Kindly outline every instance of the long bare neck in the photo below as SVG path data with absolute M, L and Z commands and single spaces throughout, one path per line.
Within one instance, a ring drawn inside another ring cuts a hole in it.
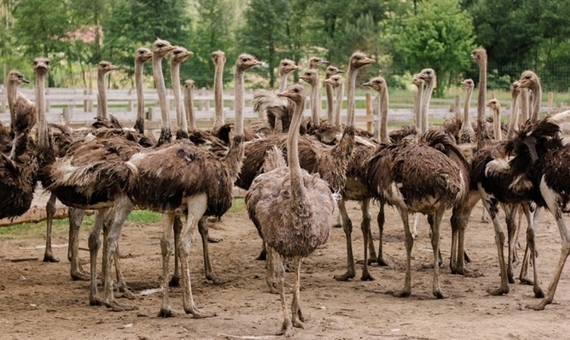
M 98 72 L 98 77 L 97 81 L 98 87 L 98 113 L 97 117 L 100 118 L 104 119 L 108 119 L 107 108 L 106 88 L 105 83 L 105 73 L 101 72 Z
M 295 200 L 295 198 L 303 197 L 305 194 L 304 185 L 302 177 L 302 172 L 299 159 L 299 152 L 298 148 L 299 138 L 299 129 L 302 119 L 302 113 L 304 106 L 304 97 L 301 101 L 296 103 L 294 117 L 288 132 L 287 147 L 287 157 L 290 170 L 291 193 Z
M 35 85 L 36 107 L 38 118 L 38 145 L 40 148 L 40 150 L 46 150 L 49 146 L 49 141 L 48 128 L 45 115 L 46 106 L 45 101 L 45 74 L 40 72 L 36 72 L 35 81 Z
M 379 131 L 380 135 L 379 138 L 381 143 L 388 143 L 390 142 L 387 130 L 388 106 L 388 89 L 384 85 L 379 93 L 379 104 L 378 111 L 380 115 L 380 127 Z
M 503 140 L 502 139 L 501 119 L 500 114 L 500 109 L 499 107 L 495 107 L 494 109 L 493 107 L 493 126 L 494 138 L 499 141 Z
M 158 96 L 159 104 L 161 112 L 161 133 L 167 133 L 166 139 L 170 140 L 171 131 L 171 127 L 169 114 L 167 106 L 166 97 L 166 90 L 162 68 L 162 58 L 157 58 L 153 56 L 152 60 L 153 76 Z
M 422 107 L 421 109 L 422 104 L 424 88 L 424 84 L 423 82 L 419 85 L 417 85 L 417 90 L 414 94 L 414 122 L 415 126 L 419 131 L 421 128 L 421 121 L 420 116 L 421 118 Z
M 189 86 L 185 88 L 184 98 L 185 110 L 189 127 L 190 130 L 192 131 L 196 130 L 196 123 L 194 107 L 193 102 L 193 90 L 192 86 Z
M 333 104 L 333 87 L 331 84 L 325 83 L 326 94 L 327 102 L 327 118 L 329 122 L 333 122 L 336 117 L 335 116 L 335 112 L 336 108 Z
M 319 93 L 319 88 L 318 81 L 314 82 L 316 83 L 311 83 L 311 104 L 312 118 L 313 122 L 316 126 L 320 124 L 320 111 L 319 109 L 320 105 L 319 100 L 320 102 Z
M 288 75 L 287 73 L 283 73 L 282 75 L 281 73 L 280 79 L 279 86 L 278 90 L 280 93 L 285 91 L 287 87 L 287 79 Z
M 355 105 L 355 92 L 357 73 L 358 75 L 358 69 L 353 67 L 349 67 L 347 77 L 347 121 L 346 126 L 354 127 Z
M 143 88 L 143 63 L 137 60 L 135 63 L 135 83 L 137 98 L 137 116 L 136 120 L 135 129 L 139 131 L 140 133 L 144 133 L 145 108 Z
M 530 89 L 532 92 L 532 110 L 530 116 L 531 123 L 535 124 L 538 120 L 538 117 L 540 112 L 542 93 L 540 82 L 536 81 Z
M 530 93 L 528 88 L 524 88 L 519 91 L 521 91 L 520 95 L 520 99 L 521 105 L 520 103 L 521 111 L 521 120 L 522 122 L 526 122 L 529 118 L 529 97 Z
M 217 61 L 215 67 L 214 90 L 215 117 L 214 120 L 214 130 L 225 124 L 225 119 L 223 109 L 223 75 L 224 61 Z
M 187 134 L 188 127 L 185 115 L 180 82 L 180 63 L 175 62 L 171 62 L 171 79 L 174 98 L 176 112 L 176 116 L 178 128 L 179 131 Z
M 334 110 L 334 124 L 335 126 L 339 126 L 341 125 L 340 121 L 342 105 L 343 101 L 344 87 L 342 83 L 337 86 L 336 93 L 336 98 Z
M 486 133 L 485 108 L 485 102 L 487 87 L 487 62 L 486 58 L 480 62 L 479 67 L 480 74 L 479 75 L 479 87 L 477 105 L 477 127 L 476 136 L 478 148 L 481 148 L 483 145 L 486 137 Z
M 15 103 L 16 103 L 19 92 L 19 87 L 18 83 L 11 81 L 8 82 L 7 91 L 7 98 L 10 110 L 10 116 L 12 125 L 13 124 L 15 124 L 15 120 L 16 120 L 14 107 Z
M 466 96 L 464 106 L 463 116 L 462 123 L 462 127 L 471 126 L 471 122 L 469 110 L 470 108 L 470 102 L 472 95 L 473 91 L 473 87 L 469 87 L 466 91 Z
M 235 135 L 242 137 L 244 132 L 243 125 L 244 95 L 244 70 L 237 68 L 234 74 L 235 108 Z
M 422 96 L 421 113 L 420 118 L 421 116 L 420 124 L 421 122 L 420 129 L 421 133 L 427 132 L 428 128 L 429 112 L 429 108 L 432 95 L 435 85 L 435 81 L 431 80 L 427 85 Z
M 518 116 L 519 118 L 518 109 L 518 97 L 520 96 L 520 92 L 513 92 L 512 95 L 511 108 L 511 112 L 508 124 L 508 128 L 506 138 L 508 140 L 514 137 L 515 133 L 515 129 L 518 128 Z

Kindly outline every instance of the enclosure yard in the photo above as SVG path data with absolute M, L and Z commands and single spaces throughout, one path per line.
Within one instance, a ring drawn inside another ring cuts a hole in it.
M 218 315 L 207 319 L 195 319 L 183 313 L 181 288 L 172 288 L 171 300 L 176 316 L 171 318 L 159 318 L 160 294 L 140 295 L 148 290 L 159 287 L 161 268 L 160 244 L 161 230 L 159 222 L 127 222 L 120 239 L 122 267 L 128 283 L 138 297 L 134 302 L 139 310 L 126 312 L 112 312 L 103 307 L 88 306 L 89 282 L 71 281 L 69 274 L 69 264 L 66 258 L 67 230 L 64 226 L 56 228 L 54 240 L 56 256 L 63 260 L 59 263 L 44 263 L 38 260 L 42 258 L 45 228 L 39 225 L 27 230 L 18 229 L 9 234 L 2 233 L 0 240 L 0 339 L 222 339 L 221 334 L 244 335 L 271 335 L 279 330 L 282 320 L 278 295 L 269 294 L 266 284 L 264 262 L 256 261 L 261 242 L 253 225 L 248 218 L 242 201 L 234 201 L 234 208 L 223 217 L 222 222 L 211 228 L 210 235 L 224 240 L 210 247 L 215 272 L 225 283 L 217 286 L 204 280 L 200 235 L 194 234 L 191 269 L 194 297 L 199 306 Z M 532 287 L 518 283 L 510 285 L 511 291 L 507 296 L 490 296 L 486 290 L 499 284 L 497 256 L 492 225 L 480 221 L 481 209 L 479 205 L 474 211 L 467 233 L 467 251 L 473 262 L 468 266 L 479 275 L 475 278 L 451 275 L 447 265 L 450 246 L 449 212 L 445 215 L 442 230 L 442 251 L 446 263 L 441 272 L 445 300 L 437 300 L 431 295 L 432 272 L 432 254 L 427 224 L 424 218 L 413 251 L 412 274 L 412 295 L 408 298 L 395 298 L 389 293 L 401 288 L 404 278 L 405 258 L 402 225 L 395 209 L 387 208 L 387 223 L 385 231 L 385 257 L 389 267 L 371 267 L 375 281 L 360 282 L 360 265 L 355 279 L 348 282 L 336 282 L 332 275 L 344 273 L 346 264 L 345 238 L 342 229 L 333 229 L 327 243 L 306 259 L 302 268 L 301 304 L 306 317 L 305 328 L 295 330 L 295 339 L 561 339 L 569 335 L 570 287 L 566 268 L 553 303 L 540 312 L 525 309 L 525 305 L 534 302 Z M 559 235 L 550 213 L 545 212 L 539 226 L 537 243 L 539 254 L 538 260 L 542 287 L 546 290 L 559 255 Z M 354 224 L 353 241 L 356 259 L 362 259 L 362 237 L 359 228 L 361 213 L 353 201 L 348 209 Z M 87 248 L 88 227 L 82 229 L 80 247 Z M 89 253 L 82 250 L 81 255 L 86 270 Z M 293 273 L 287 273 L 286 280 L 292 283 Z M 524 230 L 518 238 L 524 247 Z M 374 236 L 379 234 L 373 222 Z

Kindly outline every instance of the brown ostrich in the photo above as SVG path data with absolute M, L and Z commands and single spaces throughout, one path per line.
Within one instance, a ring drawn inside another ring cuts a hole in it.
M 131 157 L 129 164 L 138 170 L 138 176 L 134 185 L 130 187 L 129 194 L 135 204 L 143 208 L 163 213 L 163 237 L 161 241 L 163 264 L 163 296 L 159 316 L 172 316 L 168 290 L 168 266 L 172 248 L 171 238 L 173 229 L 172 224 L 176 215 L 183 215 L 185 219 L 179 242 L 179 254 L 182 274 L 183 302 L 185 312 L 199 318 L 211 316 L 215 314 L 201 311 L 195 306 L 192 294 L 188 260 L 190 250 L 192 235 L 199 223 L 204 223 L 207 216 L 221 217 L 231 206 L 233 184 L 238 175 L 243 158 L 243 79 L 245 70 L 261 63 L 249 54 L 242 54 L 237 58 L 234 78 L 236 107 L 236 130 L 226 158 L 220 159 L 205 149 L 183 140 L 163 147 L 138 153 Z
M 266 172 L 256 178 L 246 196 L 246 203 L 249 216 L 259 230 L 268 246 L 268 254 L 273 264 L 268 267 L 279 276 L 279 292 L 284 320 L 279 335 L 291 336 L 293 327 L 302 328 L 305 320 L 300 304 L 300 280 L 302 259 L 308 256 L 319 246 L 325 243 L 329 234 L 336 203 L 327 183 L 316 174 L 310 174 L 301 168 L 298 149 L 299 131 L 305 99 L 304 88 L 300 85 L 293 85 L 280 95 L 293 101 L 297 105 L 287 140 L 287 156 L 289 166 L 281 166 Z M 294 260 L 296 265 L 295 290 L 291 307 L 292 317 L 290 317 L 286 302 L 284 290 L 284 272 L 280 257 Z M 277 158 L 282 157 L 281 152 L 275 149 L 272 156 Z
M 30 208 L 36 185 L 36 178 L 38 170 L 38 160 L 33 148 L 29 134 L 31 128 L 28 124 L 36 121 L 36 113 L 34 104 L 17 90 L 22 83 L 29 83 L 22 73 L 16 70 L 11 70 L 8 76 L 7 89 L 10 107 L 11 119 L 11 129 L 3 129 L 3 139 L 6 144 L 0 145 L 0 203 L 0 218 L 14 217 L 22 215 Z M 40 66 L 34 65 L 37 83 L 43 79 L 37 75 L 41 73 Z M 36 84 L 36 91 L 39 91 Z
M 337 123 L 335 120 L 333 100 L 333 88 L 336 88 L 335 83 L 330 83 L 326 81 L 327 80 L 334 76 L 344 72 L 344 71 L 334 66 L 330 65 L 325 69 L 325 87 L 327 100 L 327 120 L 332 123 L 336 125 L 340 125 L 340 118 Z M 337 104 L 338 102 L 338 96 L 337 98 Z M 342 103 L 342 96 L 341 101 Z

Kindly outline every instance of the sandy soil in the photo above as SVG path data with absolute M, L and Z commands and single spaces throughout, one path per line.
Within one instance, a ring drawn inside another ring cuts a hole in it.
M 344 273 L 346 263 L 345 236 L 341 229 L 333 229 L 327 244 L 306 259 L 303 267 L 301 301 L 307 321 L 304 329 L 296 329 L 295 339 L 559 339 L 570 338 L 570 325 L 567 321 L 570 310 L 570 286 L 565 269 L 554 303 L 541 312 L 527 310 L 523 306 L 534 301 L 531 285 L 512 284 L 508 296 L 496 297 L 488 295 L 487 289 L 498 286 L 499 274 L 492 224 L 481 223 L 479 206 L 471 218 L 467 244 L 468 253 L 474 261 L 468 267 L 482 275 L 474 279 L 450 274 L 446 264 L 441 271 L 441 280 L 446 299 L 437 301 L 431 294 L 432 272 L 432 253 L 424 218 L 413 252 L 412 297 L 396 298 L 386 293 L 399 289 L 403 285 L 405 256 L 401 223 L 394 209 L 388 209 L 385 250 L 389 267 L 371 267 L 375 281 L 360 282 L 360 266 L 357 267 L 357 279 L 347 282 L 336 282 L 332 275 Z M 229 281 L 217 286 L 205 281 L 203 273 L 202 252 L 199 235 L 195 235 L 191 272 L 195 299 L 200 307 L 216 313 L 216 318 L 195 319 L 183 313 L 180 288 L 174 288 L 171 297 L 176 316 L 172 318 L 160 318 L 156 316 L 159 309 L 160 293 L 139 297 L 134 301 L 139 307 L 138 311 L 112 312 L 103 307 L 91 307 L 88 302 L 88 282 L 72 281 L 69 277 L 69 265 L 66 259 L 59 263 L 45 263 L 38 261 L 10 262 L 14 258 L 43 257 L 43 249 L 29 249 L 44 243 L 42 236 L 28 236 L 15 240 L 0 240 L 0 339 L 221 339 L 219 333 L 239 335 L 270 335 L 279 330 L 282 320 L 278 296 L 268 293 L 264 278 L 264 262 L 254 260 L 259 250 L 260 240 L 244 209 L 224 216 L 223 220 L 210 234 L 224 239 L 221 243 L 211 245 L 214 269 L 219 277 Z M 159 241 L 161 232 L 158 224 L 141 225 L 129 222 L 123 229 L 121 240 L 122 263 L 127 281 L 137 294 L 146 289 L 159 287 L 161 265 Z M 538 233 L 539 262 L 543 288 L 547 286 L 559 254 L 559 236 L 550 214 L 545 212 Z M 362 259 L 362 238 L 360 230 L 360 213 L 353 202 L 349 207 L 354 224 L 353 243 L 357 259 Z M 446 263 L 449 255 L 449 224 L 447 216 L 442 229 L 442 249 Z M 59 230 L 54 237 L 54 244 L 66 244 L 66 230 Z M 66 258 L 66 247 L 54 249 L 58 257 Z M 81 246 L 86 248 L 88 231 L 84 230 L 81 235 Z M 82 251 L 80 256 L 86 261 L 89 253 Z M 287 274 L 288 281 L 292 282 L 293 274 Z M 375 237 L 378 229 L 373 225 Z

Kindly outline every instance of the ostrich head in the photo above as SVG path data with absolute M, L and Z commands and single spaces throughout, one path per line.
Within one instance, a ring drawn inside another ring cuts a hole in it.
M 511 84 L 510 88 L 512 96 L 513 95 L 519 95 L 521 90 L 520 83 L 519 81 L 515 81 Z
M 325 71 L 325 75 L 327 79 L 333 76 L 334 75 L 341 73 L 344 73 L 344 71 L 336 67 L 331 65 L 332 66 L 328 66 Z
M 495 98 L 490 100 L 486 103 L 486 106 L 493 110 L 500 110 L 500 103 L 498 99 Z
M 154 56 L 158 58 L 162 58 L 169 52 L 171 51 L 176 47 L 171 45 L 168 41 L 160 39 L 158 39 L 153 43 L 152 47 L 152 51 Z
M 8 78 L 8 82 L 11 83 L 17 83 L 17 85 L 20 85 L 24 83 L 29 83 L 29 79 L 28 81 L 21 72 L 17 70 L 11 70 L 9 73 Z
M 303 81 L 304 81 L 311 85 L 312 86 L 316 86 L 316 85 L 318 81 L 318 74 L 316 70 L 314 69 L 309 69 L 305 71 L 299 76 Z
M 137 62 L 144 63 L 152 58 L 152 53 L 149 49 L 144 47 L 141 47 L 136 50 L 136 57 L 135 57 Z
M 251 55 L 246 53 L 241 53 L 243 54 L 240 54 L 236 61 L 236 69 L 244 71 L 254 66 L 262 65 L 262 62 L 258 61 L 256 58 Z
M 423 85 L 423 81 L 419 76 L 419 74 L 414 74 L 412 78 L 412 84 L 413 84 L 419 88 L 420 87 Z
M 119 68 L 110 62 L 106 61 L 100 61 L 98 65 L 98 72 L 101 74 L 105 74 L 111 71 L 116 70 Z
M 171 65 L 172 64 L 177 64 L 181 63 L 186 60 L 189 56 L 193 55 L 193 52 L 189 51 L 185 48 L 180 46 L 175 46 L 171 53 L 170 58 Z
M 226 61 L 225 53 L 223 51 L 219 50 L 217 51 L 212 52 L 211 57 L 214 63 L 215 64 L 217 65 L 219 63 L 225 63 Z
M 191 79 L 189 79 L 184 82 L 184 86 L 185 88 L 189 88 L 193 89 L 194 87 L 194 81 Z
M 466 79 L 461 82 L 461 87 L 465 90 L 473 89 L 474 87 L 474 82 L 473 80 L 469 78 L 470 79 Z
M 481 65 L 481 63 L 486 62 L 487 58 L 487 54 L 485 49 L 483 48 L 478 48 L 474 50 L 473 50 L 471 54 L 471 56 L 477 63 L 477 64 Z
M 43 57 L 39 57 L 34 59 L 33 64 L 34 69 L 38 71 L 39 73 L 46 74 L 50 69 L 50 60 L 47 58 Z
M 381 76 L 378 76 L 371 79 L 367 82 L 362 85 L 365 86 L 366 86 L 371 88 L 379 92 L 380 92 L 386 87 L 386 83 L 385 79 Z
M 540 80 L 537 75 L 533 71 L 527 70 L 528 71 L 523 71 L 518 82 L 519 82 L 519 87 L 522 88 L 531 88 L 533 84 L 538 83 Z
M 342 84 L 342 78 L 340 75 L 336 74 L 331 76 L 325 80 L 325 83 L 330 85 L 336 88 Z
M 322 58 L 318 57 L 311 57 L 309 60 L 309 68 L 312 69 L 318 69 L 321 65 L 326 64 L 328 64 L 328 61 Z
M 281 93 L 277 93 L 279 97 L 284 97 L 288 98 L 295 103 L 298 104 L 305 98 L 305 91 L 303 86 L 299 84 L 294 84 L 287 88 L 287 90 Z
M 375 60 L 368 57 L 363 52 L 357 51 L 352 54 L 352 55 L 350 59 L 350 63 L 349 67 L 354 68 L 352 69 L 357 69 L 372 63 L 376 61 Z
M 434 70 L 430 68 L 425 68 L 427 69 L 423 69 L 418 75 L 419 78 L 428 84 L 431 83 L 435 84 L 436 82 L 436 74 Z
M 279 75 L 282 76 L 286 75 L 293 71 L 301 69 L 300 68 L 300 67 L 296 65 L 294 61 L 289 59 L 282 59 L 279 65 Z

